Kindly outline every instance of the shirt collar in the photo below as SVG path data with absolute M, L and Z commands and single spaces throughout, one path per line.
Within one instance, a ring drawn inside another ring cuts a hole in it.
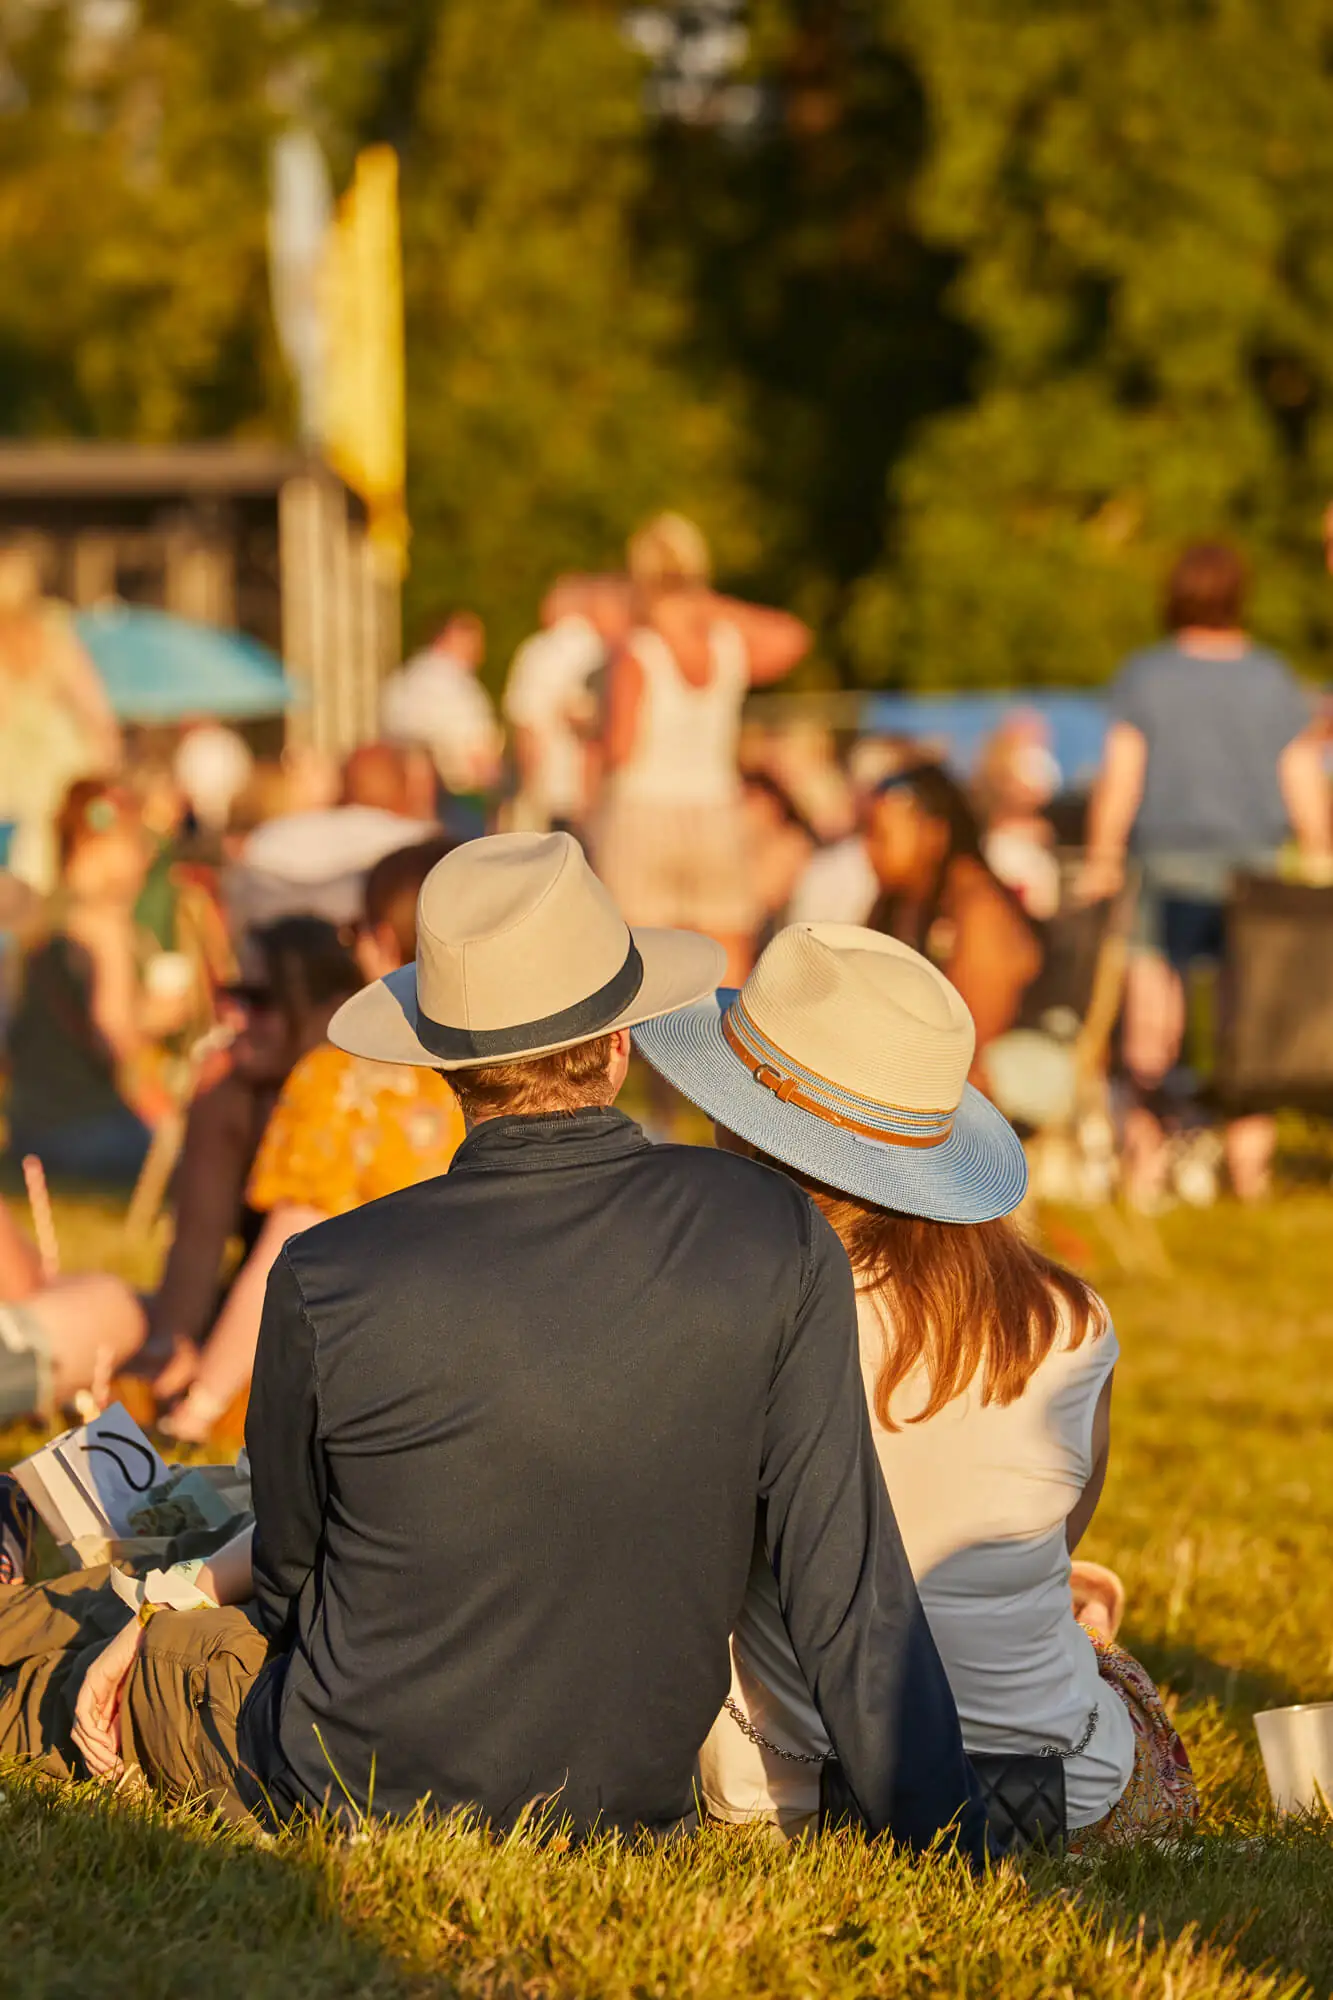
M 614 1107 L 586 1107 L 575 1112 L 490 1118 L 473 1127 L 452 1161 L 450 1175 L 473 1171 L 519 1172 L 597 1164 L 631 1156 L 647 1149 L 649 1142 L 639 1125 Z

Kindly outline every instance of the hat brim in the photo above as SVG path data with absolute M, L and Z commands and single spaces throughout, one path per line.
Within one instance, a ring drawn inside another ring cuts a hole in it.
M 784 1102 L 749 1073 L 724 1038 L 721 1017 L 735 995 L 727 989 L 636 1029 L 635 1047 L 658 1072 L 713 1119 L 766 1154 L 835 1189 L 892 1210 L 939 1221 L 975 1224 L 1008 1215 L 1020 1204 L 1027 1187 L 1027 1167 L 1021 1141 L 1001 1113 L 978 1091 L 967 1084 L 949 1136 L 936 1147 L 907 1147 L 865 1138 Z
M 344 1051 L 370 1060 L 449 1071 L 466 1069 L 503 1059 L 517 1061 L 552 1053 L 590 1038 L 586 1032 L 568 1039 L 533 1044 L 498 1058 L 492 1055 L 448 1061 L 431 1052 L 419 1039 L 415 964 L 407 964 L 348 999 L 335 1013 L 328 1029 L 329 1040 Z M 642 1025 L 654 1017 L 687 1006 L 713 990 L 725 964 L 725 950 L 711 939 L 693 932 L 663 929 L 636 929 L 631 933 L 643 963 L 643 979 L 633 1002 L 595 1032 L 599 1035 Z

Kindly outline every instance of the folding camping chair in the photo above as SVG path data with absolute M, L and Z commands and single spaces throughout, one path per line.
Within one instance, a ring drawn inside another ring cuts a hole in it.
M 1055 912 L 1041 927 L 1046 962 L 1024 1001 L 1023 1024 L 1062 1038 L 1068 1052 L 1068 1082 L 1060 1109 L 1031 1126 L 1026 1134 L 1031 1199 L 1095 1210 L 1107 1246 L 1125 1270 L 1165 1271 L 1170 1265 L 1159 1233 L 1151 1218 L 1119 1209 L 1120 1165 L 1110 1098 L 1110 1056 L 1125 993 L 1131 931 L 1138 890 L 1137 875 L 1129 874 L 1118 893 L 1089 903 L 1079 893 L 1086 855 L 1079 849 L 1061 849 L 1057 856 L 1060 866 L 1060 899 Z
M 1219 1017 L 1218 1058 L 1213 1095 L 1228 1117 L 1292 1109 L 1333 1116 L 1333 886 L 1316 886 L 1249 874 L 1237 877 L 1227 904 Z
M 1123 997 L 1135 890 L 1129 883 L 1114 896 L 1087 903 L 1078 891 L 1085 857 L 1080 849 L 1059 851 L 1060 897 L 1055 913 L 1039 926 L 1045 962 L 1024 999 L 1020 1027 L 1054 1038 L 1067 1052 L 1067 1088 L 1053 1094 L 1053 1109 L 1031 1125 L 1027 1142 L 1033 1190 L 1036 1195 L 1084 1204 L 1108 1199 L 1116 1180 L 1107 1077 L 1110 1045 Z

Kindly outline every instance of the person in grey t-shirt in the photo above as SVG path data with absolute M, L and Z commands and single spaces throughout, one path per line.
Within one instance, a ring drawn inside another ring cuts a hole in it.
M 1200 543 L 1186 550 L 1171 573 L 1166 602 L 1167 640 L 1127 659 L 1111 689 L 1111 724 L 1089 814 L 1086 892 L 1109 894 L 1123 877 L 1127 852 L 1141 870 L 1140 947 L 1132 963 L 1126 1005 L 1126 1056 L 1132 1075 L 1143 1090 L 1155 1089 L 1178 1059 L 1184 1033 L 1186 980 L 1195 964 L 1220 961 L 1227 884 L 1238 869 L 1269 866 L 1290 834 L 1307 861 L 1327 862 L 1330 851 L 1329 793 L 1320 748 L 1311 731 L 1312 702 L 1285 659 L 1252 641 L 1241 625 L 1246 576 L 1239 555 L 1223 544 Z M 1227 1159 L 1233 1187 L 1242 1198 L 1255 1198 L 1266 1189 L 1273 1142 L 1272 1120 L 1248 1117 L 1227 1129 Z M 1126 1125 L 1126 1156 L 1132 1194 L 1148 1199 L 1159 1191 L 1166 1160 L 1161 1124 L 1145 1105 L 1137 1106 Z

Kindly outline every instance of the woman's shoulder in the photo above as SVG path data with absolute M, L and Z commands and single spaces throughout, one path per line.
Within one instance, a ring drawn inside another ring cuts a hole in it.
M 326 1040 L 300 1056 L 284 1080 L 280 1094 L 280 1103 L 285 1109 L 297 1105 L 307 1109 L 315 1109 L 326 1102 L 330 1110 L 344 1075 L 356 1060 Z
M 1004 1404 L 985 1398 L 984 1361 L 963 1390 L 938 1415 L 956 1425 L 969 1416 L 1055 1403 L 1076 1408 L 1095 1398 L 1118 1361 L 1120 1351 L 1113 1320 L 1103 1300 L 1091 1287 L 1086 1288 L 1088 1312 L 1084 1321 L 1065 1288 L 1053 1281 L 1050 1288 L 1056 1311 L 1055 1337 L 1017 1395 Z M 863 1366 L 874 1370 L 893 1337 L 893 1319 L 888 1301 L 875 1290 L 860 1290 L 856 1298 Z M 895 1420 L 905 1422 L 927 1402 L 929 1390 L 924 1362 L 902 1381 L 894 1395 Z

